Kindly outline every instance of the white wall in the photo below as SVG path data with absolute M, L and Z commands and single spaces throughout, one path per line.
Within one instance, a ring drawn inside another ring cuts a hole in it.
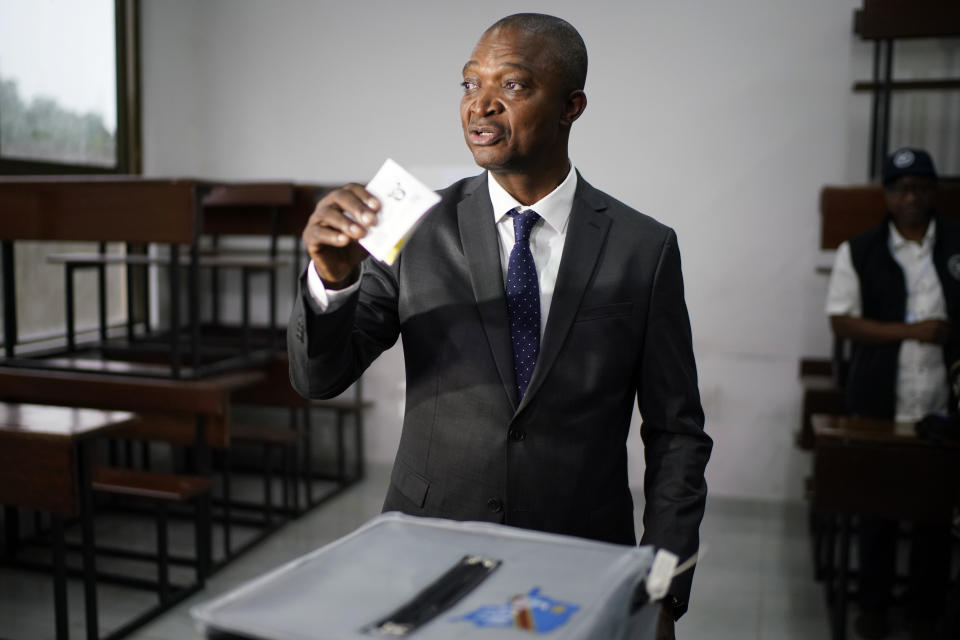
M 818 190 L 822 185 L 865 181 L 869 98 L 849 91 L 853 80 L 869 78 L 871 45 L 856 40 L 850 29 L 855 0 L 606 1 L 506 2 L 292 2 L 146 0 L 142 2 L 144 162 L 149 175 L 192 175 L 229 179 L 288 179 L 335 184 L 367 180 L 386 156 L 392 157 L 437 187 L 476 171 L 463 143 L 458 122 L 459 70 L 483 29 L 499 17 L 520 10 L 541 10 L 569 19 L 582 33 L 590 55 L 587 111 L 573 129 L 571 157 L 588 181 L 677 229 L 680 239 L 708 430 L 717 442 L 707 476 L 712 491 L 718 494 L 780 499 L 798 497 L 810 461 L 793 447 L 792 436 L 799 420 L 798 357 L 829 353 L 829 333 L 821 311 L 826 281 L 813 270 L 831 259 L 818 251 Z M 960 173 L 959 96 L 915 95 L 895 100 L 894 142 L 929 146 L 945 172 Z M 383 356 L 368 372 L 366 392 L 378 401 L 369 423 L 368 454 L 373 460 L 393 460 L 403 402 L 402 357 L 396 349 Z M 926 75 L 960 67 L 958 41 L 898 43 L 898 75 Z M 631 441 L 633 483 L 641 483 L 642 445 L 636 436 Z

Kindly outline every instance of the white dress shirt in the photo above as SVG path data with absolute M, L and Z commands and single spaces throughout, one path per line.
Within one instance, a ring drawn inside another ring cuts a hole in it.
M 513 220 L 509 213 L 518 206 L 522 211 L 533 209 L 543 218 L 534 226 L 530 236 L 530 243 L 539 282 L 541 311 L 541 339 L 545 327 L 555 286 L 577 183 L 577 174 L 572 164 L 564 181 L 549 194 L 529 207 L 519 204 L 489 173 L 487 182 L 498 236 L 503 279 L 506 280 L 509 256 L 515 242 Z M 332 312 L 341 306 L 350 295 L 360 287 L 359 281 L 341 290 L 327 292 L 311 260 L 307 269 L 308 291 L 317 311 L 321 313 Z
M 900 346 L 896 390 L 896 421 L 915 421 L 930 413 L 947 413 L 949 395 L 946 369 L 941 345 L 905 340 Z M 934 319 L 947 320 L 946 305 L 941 284 L 933 262 L 933 248 L 936 235 L 935 221 L 931 220 L 926 233 L 920 244 L 906 240 L 890 223 L 889 246 L 892 255 L 903 271 L 907 290 L 906 323 Z M 829 284 L 826 306 L 826 314 L 862 317 L 862 307 L 859 279 L 853 264 L 849 244 L 845 241 L 838 249 Z

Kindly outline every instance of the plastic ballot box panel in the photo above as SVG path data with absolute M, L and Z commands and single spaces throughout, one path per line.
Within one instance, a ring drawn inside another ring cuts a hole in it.
M 408 637 L 417 640 L 483 639 L 520 640 L 543 634 L 555 639 L 639 640 L 654 639 L 659 603 L 634 604 L 634 597 L 653 561 L 653 548 L 616 545 L 486 523 L 452 521 L 390 513 L 381 515 L 350 534 L 192 610 L 194 619 L 209 638 L 248 638 L 270 640 L 368 640 L 379 637 Z M 373 625 L 392 615 L 466 558 L 479 557 L 500 562 L 477 586 L 445 610 L 406 635 L 391 635 Z

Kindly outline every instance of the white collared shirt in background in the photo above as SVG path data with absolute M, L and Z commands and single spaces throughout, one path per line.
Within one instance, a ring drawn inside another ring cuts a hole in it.
M 577 184 L 577 174 L 572 164 L 564 181 L 549 194 L 529 207 L 522 206 L 488 173 L 487 182 L 498 236 L 503 280 L 505 281 L 511 251 L 515 242 L 513 219 L 508 213 L 519 206 L 522 212 L 531 209 L 537 212 L 541 218 L 531 231 L 530 243 L 539 282 L 541 311 L 541 339 L 543 334 L 552 300 L 566 236 L 567 228 Z M 308 291 L 319 313 L 331 312 L 339 308 L 351 294 L 359 288 L 359 280 L 348 288 L 335 291 L 326 290 L 311 260 L 307 268 Z
M 948 408 L 949 395 L 947 373 L 941 346 L 912 340 L 902 341 L 899 353 L 896 393 L 896 421 L 915 421 L 930 413 L 945 413 Z M 946 305 L 941 284 L 933 262 L 933 248 L 936 236 L 936 224 L 932 219 L 920 244 L 907 241 L 890 222 L 889 243 L 891 254 L 903 271 L 907 290 L 906 323 L 934 319 L 947 320 Z M 843 242 L 838 249 L 828 288 L 826 311 L 827 315 L 846 315 L 862 318 L 862 307 L 859 279 L 853 264 L 848 242 Z

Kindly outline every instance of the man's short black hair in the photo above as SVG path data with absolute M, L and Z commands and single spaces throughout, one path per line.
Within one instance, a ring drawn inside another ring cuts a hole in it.
M 489 28 L 487 32 L 500 28 L 515 29 L 550 38 L 555 42 L 557 54 L 562 67 L 562 71 L 570 90 L 584 90 L 588 61 L 585 43 L 577 30 L 569 22 L 554 16 L 537 13 L 518 13 L 500 19 Z

